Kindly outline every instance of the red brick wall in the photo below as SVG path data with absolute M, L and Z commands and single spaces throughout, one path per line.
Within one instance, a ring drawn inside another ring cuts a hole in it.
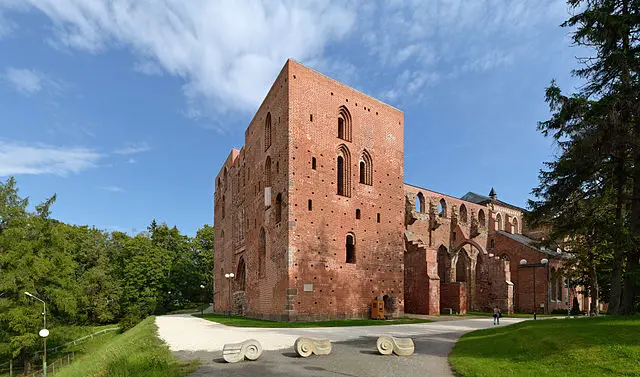
M 466 314 L 467 310 L 466 306 L 467 302 L 467 284 L 455 282 L 453 283 L 448 283 L 440 284 L 440 292 L 441 310 L 452 308 L 454 313 L 462 314 Z
M 405 273 L 404 277 L 405 297 L 405 312 L 409 313 L 435 315 L 440 313 L 440 280 L 434 267 L 437 266 L 435 251 L 414 245 L 409 242 L 404 260 Z
M 288 258 L 290 263 L 289 280 L 289 314 L 295 318 L 349 317 L 366 316 L 371 302 L 376 296 L 388 295 L 397 297 L 397 313 L 404 312 L 403 271 L 403 218 L 404 214 L 403 189 L 403 132 L 404 120 L 402 112 L 290 60 L 289 63 L 291 127 L 289 131 L 290 153 L 289 223 L 290 239 Z M 337 150 L 340 145 L 347 146 L 351 157 L 351 193 L 350 197 L 337 195 Z M 352 117 L 352 140 L 345 141 L 337 137 L 339 106 L 346 106 Z M 359 183 L 359 163 L 361 154 L 366 149 L 373 159 L 373 186 Z M 349 232 L 355 234 L 356 264 L 345 263 L 345 238 Z M 311 292 L 304 292 L 304 284 L 313 284 Z M 311 162 L 316 157 L 316 170 L 312 169 Z M 360 209 L 361 219 L 356 219 L 356 209 Z M 312 210 L 307 209 L 309 199 L 313 202 Z

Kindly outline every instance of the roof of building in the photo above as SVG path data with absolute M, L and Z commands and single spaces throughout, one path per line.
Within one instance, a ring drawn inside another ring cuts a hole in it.
M 489 197 L 472 192 L 467 193 L 459 199 L 478 204 L 485 204 L 491 202 L 493 202 L 499 205 L 516 209 L 522 211 L 527 211 L 520 207 L 498 200 L 493 200 Z M 493 193 L 495 193 L 492 188 Z
M 554 258 L 563 259 L 568 259 L 572 257 L 572 255 L 568 253 L 560 251 L 561 252 L 551 250 L 546 248 L 538 247 L 539 242 L 529 238 L 521 234 L 514 234 L 501 230 L 496 231 L 496 232 L 513 240 L 534 249 L 539 252 Z

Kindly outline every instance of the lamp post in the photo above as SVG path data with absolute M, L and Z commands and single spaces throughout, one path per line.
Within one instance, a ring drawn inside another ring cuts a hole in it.
M 234 274 L 232 273 L 227 273 L 226 275 L 225 273 L 225 278 L 227 278 L 229 282 L 229 290 L 228 288 L 229 294 L 229 318 L 231 318 L 232 303 L 231 302 L 231 279 L 234 278 Z
M 201 290 L 201 302 L 202 300 L 201 307 L 201 315 L 203 315 L 204 307 L 204 297 L 205 299 L 204 290 L 205 286 L 201 284 L 200 286 Z
M 47 376 L 47 364 L 46 362 L 47 350 L 46 346 L 47 342 L 47 336 L 50 334 L 46 327 L 46 302 L 30 293 L 25 290 L 24 294 L 39 301 L 43 303 L 43 329 L 39 330 L 39 334 L 44 340 L 43 366 L 44 376 L 45 377 Z
M 537 315 L 536 289 L 536 267 L 544 267 L 549 263 L 548 259 L 544 258 L 538 263 L 528 264 L 526 259 L 520 260 L 519 264 L 521 268 L 529 268 L 529 267 L 533 268 L 533 293 L 534 319 L 536 319 Z M 545 305 L 545 310 L 547 310 L 546 303 Z

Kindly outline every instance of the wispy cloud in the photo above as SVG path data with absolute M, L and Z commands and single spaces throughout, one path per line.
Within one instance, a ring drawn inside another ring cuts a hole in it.
M 32 69 L 7 67 L 2 78 L 16 90 L 22 94 L 28 96 L 33 95 L 45 90 L 55 94 L 59 94 L 64 90 L 65 84 L 59 80 L 53 79 L 41 72 Z
M 125 147 L 118 149 L 113 151 L 113 153 L 121 155 L 131 155 L 140 153 L 148 151 L 151 149 L 149 145 L 145 142 L 140 142 L 142 143 L 131 143 Z
M 31 144 L 0 140 L 0 176 L 5 176 L 25 174 L 51 174 L 65 176 L 71 173 L 78 173 L 85 170 L 97 167 L 97 162 L 105 156 L 91 149 L 79 147 L 67 147 L 53 146 L 45 144 Z
M 118 193 L 124 192 L 124 189 L 118 186 L 101 186 L 100 189 L 107 191 Z

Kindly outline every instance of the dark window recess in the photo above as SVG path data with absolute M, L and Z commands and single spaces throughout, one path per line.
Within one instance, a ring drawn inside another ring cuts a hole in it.
M 312 211 L 312 201 L 310 198 L 308 201 L 308 210 L 311 211 Z
M 356 219 L 360 219 L 361 217 L 361 213 L 360 209 L 356 209 Z
M 315 170 L 316 170 L 316 158 L 314 157 L 312 157 L 312 169 Z
M 377 223 L 380 223 L 381 221 L 381 217 L 379 212 L 377 215 Z
M 346 263 L 355 263 L 355 242 L 354 235 L 352 234 L 348 234 L 346 238 Z

